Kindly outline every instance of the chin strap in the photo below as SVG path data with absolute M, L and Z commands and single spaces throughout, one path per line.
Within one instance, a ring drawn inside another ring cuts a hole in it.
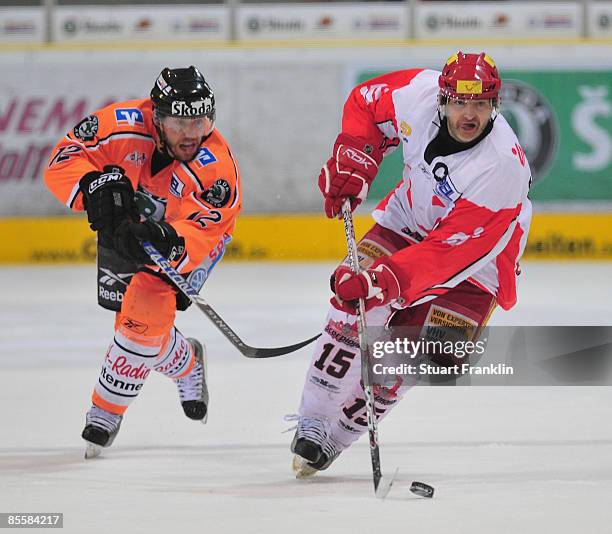
M 174 159 L 174 158 L 169 152 L 163 135 L 160 127 L 154 122 L 155 129 L 157 134 L 156 145 L 157 150 L 161 153 L 166 155 L 171 158 Z

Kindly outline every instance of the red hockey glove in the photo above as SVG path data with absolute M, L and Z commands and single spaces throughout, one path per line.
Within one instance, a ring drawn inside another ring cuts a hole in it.
M 325 199 L 325 212 L 328 218 L 333 218 L 341 214 L 342 204 L 346 198 L 351 198 L 351 210 L 355 209 L 367 196 L 370 186 L 378 171 L 379 165 L 383 157 L 381 151 L 367 144 L 362 140 L 343 133 L 337 137 L 334 147 L 332 156 L 322 169 L 318 179 L 318 185 Z
M 354 313 L 357 306 L 357 301 L 361 298 L 365 299 L 366 311 L 376 306 L 382 306 L 399 298 L 401 290 L 399 280 L 389 263 L 387 257 L 378 260 L 368 269 L 358 274 L 353 273 L 345 264 L 338 267 L 332 277 L 335 295 L 330 302 L 337 308 L 350 313 Z

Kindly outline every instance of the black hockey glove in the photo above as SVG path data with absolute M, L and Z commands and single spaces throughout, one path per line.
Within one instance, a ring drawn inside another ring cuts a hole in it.
M 125 175 L 123 169 L 117 166 L 105 165 L 102 171 L 92 171 L 84 175 L 79 182 L 79 187 L 83 195 L 83 203 L 88 215 L 88 220 L 92 230 L 102 233 L 106 237 L 112 239 L 112 235 L 121 222 L 126 219 L 133 220 L 138 220 L 133 187 L 130 181 Z
M 178 260 L 183 255 L 185 248 L 185 242 L 183 237 L 179 236 L 171 225 L 163 221 L 158 222 L 150 220 L 142 223 L 136 223 L 126 220 L 116 230 L 114 238 L 114 249 L 123 258 L 140 263 L 152 263 L 147 253 L 142 249 L 141 241 L 148 241 L 166 258 L 170 261 Z

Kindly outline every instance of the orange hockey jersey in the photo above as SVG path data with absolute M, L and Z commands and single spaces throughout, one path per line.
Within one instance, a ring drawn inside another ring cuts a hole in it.
M 203 142 L 196 157 L 189 163 L 173 161 L 153 174 L 152 167 L 156 145 L 157 134 L 152 119 L 152 104 L 149 98 L 114 103 L 85 118 L 55 146 L 44 175 L 45 183 L 59 200 L 75 211 L 83 211 L 83 200 L 79 188 L 79 179 L 89 171 L 102 170 L 105 165 L 121 166 L 132 183 L 141 215 L 169 222 L 185 240 L 186 252 L 176 267 L 182 273 L 190 272 L 208 259 L 218 257 L 220 251 L 229 240 L 242 205 L 239 170 L 227 143 L 216 130 Z

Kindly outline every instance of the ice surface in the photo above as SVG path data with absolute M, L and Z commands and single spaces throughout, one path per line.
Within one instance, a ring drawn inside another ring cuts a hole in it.
M 180 314 L 177 323 L 186 335 L 197 336 L 208 345 L 211 399 L 209 423 L 204 426 L 184 418 L 173 383 L 153 373 L 135 403 L 130 407 L 117 440 L 102 458 L 85 462 L 80 434 L 91 391 L 112 332 L 113 315 L 95 306 L 95 268 L 94 267 L 5 267 L 0 270 L 1 303 L 0 316 L 0 512 L 64 512 L 64 532 L 77 533 L 292 533 L 336 532 L 503 533 L 603 533 L 612 531 L 612 388 L 602 387 L 511 388 L 419 388 L 412 391 L 380 428 L 382 471 L 401 470 L 386 501 L 373 498 L 368 447 L 363 441 L 344 453 L 330 470 L 307 482 L 293 479 L 288 448 L 292 433 L 281 433 L 287 426 L 282 415 L 296 411 L 310 350 L 269 360 L 251 361 L 239 355 L 196 308 Z M 225 264 L 219 265 L 202 294 L 248 344 L 261 346 L 293 343 L 319 330 L 326 310 L 330 264 Z M 518 307 L 510 312 L 495 311 L 493 324 L 612 324 L 612 264 L 525 263 Z M 408 492 L 412 479 L 434 484 L 437 493 L 433 501 L 419 498 Z

